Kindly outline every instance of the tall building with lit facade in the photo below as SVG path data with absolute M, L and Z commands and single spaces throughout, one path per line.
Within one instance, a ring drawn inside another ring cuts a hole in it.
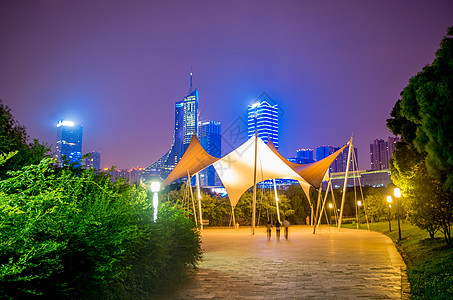
M 321 160 L 335 152 L 335 148 L 331 146 L 318 146 L 316 149 L 316 161 L 317 161 Z
M 332 172 L 345 172 L 347 167 L 348 147 L 346 147 L 337 157 L 332 163 L 329 169 L 331 173 Z M 342 147 L 324 146 L 320 146 L 316 148 L 316 161 L 321 160 L 339 150 Z M 349 171 L 353 171 L 353 157 L 351 154 L 350 162 Z M 354 147 L 354 153 L 358 163 L 358 149 Z M 358 170 L 358 165 L 357 168 Z
M 83 130 L 82 126 L 71 121 L 65 120 L 60 120 L 57 124 L 56 156 L 57 160 L 61 166 L 64 165 L 65 161 L 69 163 L 74 163 L 77 165 L 81 165 L 82 149 L 82 140 Z
M 200 144 L 207 153 L 215 157 L 220 158 L 221 154 L 221 122 L 209 120 L 205 121 L 199 122 L 198 130 L 199 130 L 198 136 Z M 204 187 L 210 187 L 217 186 L 221 185 L 220 180 L 213 166 L 210 166 L 200 172 L 200 185 Z
M 299 164 L 306 164 L 314 162 L 314 150 L 312 149 L 300 149 L 296 151 L 296 157 L 295 162 Z
M 347 160 L 349 148 L 349 146 L 348 146 L 339 154 L 332 164 L 330 168 L 331 172 L 345 172 L 347 167 Z M 359 170 L 358 161 L 358 150 L 355 146 L 353 149 L 357 165 L 356 170 Z M 351 153 L 351 155 L 349 169 L 349 171 L 353 171 L 353 160 L 354 158 Z M 341 148 L 339 147 L 334 147 L 334 152 L 339 150 Z
M 144 181 L 153 178 L 163 180 L 167 177 L 182 157 L 185 151 L 190 143 L 193 133 L 198 134 L 198 89 L 193 89 L 192 80 L 192 73 L 190 73 L 190 85 L 188 94 L 181 100 L 175 103 L 175 123 L 172 144 L 170 150 L 157 161 L 145 169 L 143 173 Z
M 390 168 L 390 159 L 392 158 L 393 152 L 395 149 L 395 143 L 399 141 L 399 137 L 389 137 L 387 142 L 382 139 L 378 139 L 374 140 L 372 144 L 370 144 L 370 154 L 371 170 L 381 170 Z
M 87 168 L 92 168 L 96 170 L 100 170 L 100 166 L 101 154 L 100 152 L 89 152 L 90 155 L 84 159 L 83 165 Z
M 259 137 L 267 144 L 269 138 L 278 150 L 279 144 L 279 126 L 278 105 L 276 104 L 272 106 L 266 99 L 266 97 L 263 97 L 260 102 L 248 106 L 248 128 L 247 133 L 249 138 L 254 135 L 256 130 Z

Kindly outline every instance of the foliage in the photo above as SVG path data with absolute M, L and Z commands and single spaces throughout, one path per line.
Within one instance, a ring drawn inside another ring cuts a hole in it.
M 400 134 L 403 141 L 413 146 L 419 153 L 425 157 L 426 167 L 430 175 L 443 184 L 446 189 L 453 190 L 453 149 L 451 143 L 453 136 L 451 129 L 453 124 L 453 26 L 447 30 L 447 36 L 443 38 L 440 48 L 436 53 L 436 57 L 432 64 L 424 67 L 422 71 L 410 79 L 408 84 L 401 94 L 402 98 L 396 103 L 391 115 L 394 118 L 387 121 L 388 126 L 394 134 Z
M 372 222 L 376 222 L 381 221 L 383 217 L 387 217 L 388 213 L 388 207 L 387 203 L 383 200 L 385 198 L 378 189 L 374 189 L 370 190 L 365 198 L 364 202 L 366 203 L 367 212 L 368 216 Z
M 17 151 L 17 153 L 11 159 L 0 165 L 0 180 L 6 178 L 8 170 L 18 170 L 27 165 L 32 164 L 37 164 L 42 158 L 47 157 L 50 150 L 49 146 L 45 144 L 40 144 L 36 139 L 31 143 L 27 142 L 29 138 L 26 132 L 25 127 L 19 124 L 14 118 L 9 107 L 3 104 L 0 99 L 0 154 L 6 154 Z
M 34 295 L 46 298 L 85 298 L 90 299 L 107 298 L 121 294 L 126 298 L 138 297 L 130 293 L 150 292 L 164 280 L 179 274 L 196 264 L 201 254 L 199 237 L 192 224 L 175 209 L 165 209 L 159 214 L 160 222 L 152 222 L 153 212 L 149 194 L 144 188 L 129 184 L 121 180 L 112 183 L 109 176 L 103 173 L 96 173 L 91 169 L 69 168 L 57 169 L 51 159 L 44 159 L 40 164 L 28 166 L 19 171 L 11 172 L 9 178 L 0 182 L 0 298 L 26 298 Z M 130 286 L 147 288 L 132 290 Z
M 392 178 L 395 184 L 401 188 L 404 196 L 408 197 L 408 208 L 411 221 L 429 232 L 432 237 L 439 228 L 444 234 L 447 244 L 452 244 L 450 225 L 453 220 L 453 148 L 451 144 L 453 137 L 453 87 L 453 27 L 449 27 L 446 37 L 442 40 L 440 49 L 436 53 L 436 57 L 433 63 L 425 67 L 415 76 L 410 79 L 408 84 L 401 94 L 401 98 L 395 105 L 391 114 L 391 119 L 387 120 L 387 125 L 394 134 L 401 135 L 402 141 L 396 144 L 396 148 L 391 163 Z M 438 189 L 440 185 L 444 190 Z

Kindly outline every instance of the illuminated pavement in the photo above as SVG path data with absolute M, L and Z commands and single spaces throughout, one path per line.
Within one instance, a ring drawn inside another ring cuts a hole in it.
M 341 232 L 323 227 L 313 236 L 311 226 L 291 226 L 288 241 L 282 236 L 277 242 L 274 231 L 271 241 L 267 241 L 264 228 L 258 228 L 253 238 L 250 233 L 250 228 L 235 229 L 205 229 L 202 233 L 204 253 L 204 259 L 198 270 L 182 288 L 160 297 L 168 299 L 409 299 L 409 286 L 407 281 L 405 264 L 389 237 L 373 232 L 342 229 Z

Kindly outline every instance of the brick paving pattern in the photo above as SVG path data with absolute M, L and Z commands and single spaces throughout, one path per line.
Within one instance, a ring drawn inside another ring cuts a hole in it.
M 264 228 L 259 228 L 253 237 L 250 233 L 250 228 L 235 229 L 205 229 L 202 233 L 204 252 L 204 258 L 198 269 L 184 286 L 177 290 L 157 297 L 164 299 L 410 299 L 410 290 L 407 282 L 406 269 L 404 262 L 389 238 L 379 233 L 344 229 L 340 232 L 322 226 L 314 236 L 312 232 L 312 228 L 308 226 L 291 226 L 288 241 L 282 236 L 278 241 L 274 234 L 271 240 L 267 241 Z

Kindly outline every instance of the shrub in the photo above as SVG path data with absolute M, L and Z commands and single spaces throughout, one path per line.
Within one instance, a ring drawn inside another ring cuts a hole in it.
M 153 292 L 167 278 L 175 278 L 197 263 L 201 256 L 199 236 L 193 225 L 176 209 L 164 208 L 159 215 L 159 221 L 154 223 L 152 219 L 153 213 L 149 193 L 143 188 L 119 180 L 113 184 L 107 174 L 71 167 L 55 168 L 51 159 L 45 159 L 38 165 L 28 166 L 19 171 L 11 172 L 9 178 L 0 182 L 0 298 L 22 298 L 36 296 L 47 298 L 74 298 L 97 299 L 122 294 L 124 298 L 135 298 L 133 289 L 129 285 L 133 283 L 140 287 L 149 286 L 140 289 L 139 293 Z

